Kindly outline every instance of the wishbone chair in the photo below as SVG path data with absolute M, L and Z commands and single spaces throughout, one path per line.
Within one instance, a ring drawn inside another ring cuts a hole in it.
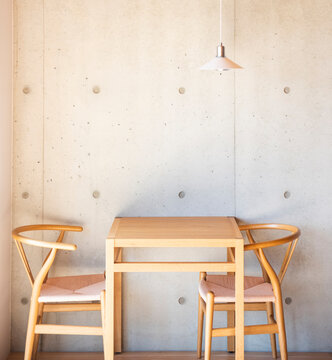
M 260 325 L 245 326 L 244 331 L 245 335 L 264 334 L 270 334 L 271 345 L 273 358 L 277 358 L 276 341 L 275 334 L 278 333 L 281 359 L 288 360 L 285 326 L 284 322 L 283 307 L 281 288 L 281 284 L 286 272 L 300 235 L 300 230 L 296 227 L 291 225 L 277 224 L 254 224 L 250 225 L 239 225 L 240 230 L 246 234 L 249 244 L 244 245 L 244 251 L 248 251 L 253 250 L 260 264 L 262 271 L 262 277 L 244 276 L 244 311 L 267 311 L 268 324 Z M 228 336 L 228 351 L 234 352 L 235 318 L 235 299 L 234 274 L 222 275 L 209 275 L 200 272 L 199 298 L 197 352 L 197 357 L 201 359 L 202 351 L 202 340 L 204 312 L 206 316 L 205 335 L 205 360 L 210 360 L 211 356 L 211 345 L 212 337 Z M 278 276 L 277 275 L 264 254 L 264 249 L 281 245 L 288 243 L 287 249 Z M 251 232 L 253 230 L 282 230 L 290 232 L 287 236 L 277 239 L 256 243 Z M 228 315 L 228 319 L 227 328 L 213 328 L 213 315 L 214 311 L 227 311 Z M 229 248 L 228 254 L 228 261 L 235 261 L 235 255 L 233 249 Z M 273 303 L 275 304 L 276 320 L 274 318 Z
M 104 274 L 73 276 L 49 278 L 48 273 L 53 263 L 58 250 L 73 251 L 77 249 L 76 245 L 62 243 L 66 231 L 80 232 L 84 229 L 79 226 L 55 225 L 30 225 L 16 228 L 11 232 L 14 239 L 27 274 L 32 287 L 32 291 L 25 349 L 24 360 L 35 360 L 37 356 L 39 337 L 42 334 L 73 335 L 104 335 L 105 319 L 105 283 Z M 42 323 L 44 312 L 72 312 L 76 311 L 101 311 L 102 323 L 102 327 L 88 326 L 80 326 L 47 324 Z M 33 246 L 51 249 L 46 257 L 40 270 L 34 279 L 23 245 Z M 59 235 L 56 242 L 50 242 L 34 239 L 20 234 L 30 231 L 43 231 L 60 231 Z M 106 357 L 105 338 L 104 340 L 104 353 Z

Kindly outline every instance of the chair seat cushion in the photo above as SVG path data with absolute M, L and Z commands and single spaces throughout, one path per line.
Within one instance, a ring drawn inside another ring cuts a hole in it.
M 207 293 L 210 291 L 214 293 L 215 298 L 214 299 L 215 303 L 224 303 L 235 302 L 235 276 L 229 275 L 207 275 L 206 280 L 201 280 L 199 287 L 199 292 L 204 301 L 206 302 Z M 244 302 L 274 302 L 275 298 L 271 283 L 266 283 L 262 277 L 244 276 Z
M 49 278 L 42 286 L 40 295 L 37 301 L 41 303 L 60 302 L 79 302 L 100 301 L 100 295 L 101 291 L 105 290 L 105 281 L 104 274 L 96 274 L 92 275 L 73 276 Z

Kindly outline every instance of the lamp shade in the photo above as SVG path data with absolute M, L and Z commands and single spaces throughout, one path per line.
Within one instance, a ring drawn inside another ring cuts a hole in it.
M 225 52 L 224 47 L 222 44 L 218 46 L 217 51 L 217 56 L 204 65 L 199 69 L 204 70 L 212 70 L 219 71 L 235 69 L 242 69 L 242 67 L 237 64 L 226 57 L 225 56 Z

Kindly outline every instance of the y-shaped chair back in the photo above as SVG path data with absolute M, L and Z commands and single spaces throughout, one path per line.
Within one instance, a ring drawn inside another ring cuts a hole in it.
M 14 239 L 22 261 L 35 295 L 39 295 L 42 284 L 46 281 L 50 268 L 54 261 L 57 251 L 60 250 L 75 251 L 77 247 L 72 244 L 66 244 L 62 243 L 66 231 L 82 232 L 83 228 L 79 226 L 55 225 L 29 225 L 17 228 L 13 230 L 12 235 Z M 50 250 L 44 261 L 42 266 L 36 277 L 33 276 L 29 262 L 23 247 L 23 244 L 43 248 L 49 248 Z M 55 230 L 60 232 L 56 242 L 50 242 L 34 239 L 21 235 L 21 233 L 33 231 L 40 231 L 42 230 Z
M 48 279 L 48 273 L 53 263 L 58 250 L 72 251 L 76 250 L 76 245 L 62 243 L 66 231 L 82 232 L 83 228 L 79 226 L 55 225 L 30 225 L 14 229 L 12 233 L 25 269 L 32 287 L 32 292 L 26 342 L 24 360 L 36 360 L 38 347 L 39 335 L 44 334 L 73 335 L 104 335 L 105 321 L 105 295 L 104 274 L 63 277 Z M 102 321 L 102 327 L 69 325 L 47 324 L 43 324 L 43 313 L 48 312 L 67 312 L 69 311 L 101 311 Z M 45 259 L 41 268 L 34 279 L 25 250 L 23 245 L 33 246 L 50 249 Z M 56 231 L 60 231 L 59 235 L 56 242 L 50 242 L 39 240 L 22 235 L 22 233 L 33 231 L 43 231 L 41 230 Z M 107 358 L 107 347 L 105 346 L 105 358 Z M 57 291 L 53 291 L 54 287 Z
M 245 335 L 265 333 L 270 334 L 273 358 L 277 356 L 276 350 L 275 333 L 279 334 L 280 351 L 282 360 L 287 360 L 287 348 L 285 328 L 284 324 L 281 285 L 295 249 L 301 231 L 296 226 L 281 224 L 251 224 L 249 225 L 240 225 L 239 229 L 246 234 L 249 244 L 244 244 L 244 251 L 254 251 L 254 252 L 261 266 L 263 275 L 263 279 L 256 277 L 245 277 L 245 285 L 248 279 L 248 292 L 245 287 L 245 311 L 266 311 L 269 324 L 246 326 L 244 330 Z M 229 295 L 229 289 L 234 280 L 233 274 L 225 275 L 209 275 L 201 272 L 200 277 L 199 316 L 198 319 L 198 333 L 197 350 L 198 358 L 201 358 L 203 324 L 204 312 L 208 313 L 206 327 L 206 345 L 205 359 L 210 360 L 211 338 L 214 336 L 228 336 L 228 351 L 234 351 L 234 334 L 235 332 L 234 307 L 235 296 Z M 278 276 L 265 256 L 264 249 L 282 245 L 288 244 L 284 258 Z M 289 232 L 284 236 L 274 240 L 255 242 L 252 231 L 269 230 L 269 239 L 271 230 L 281 230 Z M 212 329 L 213 314 L 214 311 L 228 311 L 228 328 Z M 235 261 L 235 256 L 234 249 L 228 247 L 228 261 Z M 274 320 L 273 309 L 273 301 L 275 305 L 277 321 Z M 253 290 L 255 286 L 261 286 L 259 291 Z
M 244 245 L 244 251 L 248 251 L 253 250 L 261 266 L 263 275 L 265 281 L 270 280 L 271 283 L 273 279 L 278 280 L 279 286 L 282 283 L 296 246 L 300 235 L 300 230 L 296 226 L 283 224 L 253 224 L 249 225 L 240 225 L 239 227 L 241 231 L 245 232 L 250 244 Z M 275 272 L 265 256 L 263 249 L 282 245 L 288 243 L 287 249 L 278 275 Z M 281 230 L 290 232 L 290 234 L 281 238 L 260 242 L 256 242 L 251 232 L 256 230 Z

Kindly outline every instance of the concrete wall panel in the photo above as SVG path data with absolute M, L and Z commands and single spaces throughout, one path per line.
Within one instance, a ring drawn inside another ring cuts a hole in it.
M 331 122 L 332 108 L 331 104 L 332 72 L 329 62 L 332 51 L 332 27 L 331 23 L 332 3 L 328 1 L 290 1 L 238 0 L 236 8 L 236 48 L 237 60 L 247 69 L 236 74 L 236 215 L 245 222 L 270 221 L 297 224 L 303 233 L 283 285 L 284 297 L 292 297 L 291 305 L 285 305 L 285 311 L 289 350 L 300 351 L 331 351 L 329 336 L 332 332 L 331 323 L 323 320 L 332 316 L 330 307 L 332 296 L 325 286 L 330 276 L 330 261 L 328 255 L 331 248 L 330 233 L 332 229 L 330 219 L 332 199 L 331 180 L 332 133 Z M 262 350 L 269 350 L 268 341 L 260 343 Z M 258 348 L 248 342 L 248 350 Z
M 328 248 L 329 215 L 331 204 L 330 176 L 331 108 L 329 97 L 331 90 L 331 71 L 328 63 L 331 53 L 331 5 L 328 0 L 306 1 L 224 0 L 224 41 L 228 55 L 246 68 L 237 72 L 212 73 L 198 71 L 198 67 L 214 56 L 219 37 L 219 1 L 165 0 L 65 1 L 45 0 L 41 2 L 26 0 L 17 2 L 17 59 L 15 135 L 15 170 L 18 175 L 14 190 L 15 223 L 56 222 L 83 224 L 85 232 L 72 235 L 67 240 L 79 244 L 77 253 L 59 255 L 53 274 L 59 275 L 96 272 L 104 269 L 104 240 L 114 216 L 238 215 L 241 220 L 253 222 L 269 221 L 294 223 L 300 226 L 304 233 L 285 282 L 284 294 L 293 299 L 292 304 L 285 307 L 290 350 L 328 350 L 330 345 L 326 335 L 330 328 L 323 319 L 326 315 L 305 281 L 322 272 L 321 278 L 313 287 L 327 309 L 330 296 L 323 284 L 328 281 L 329 267 L 328 252 L 319 251 L 318 239 Z M 197 276 L 193 274 L 132 274 L 124 277 L 124 349 L 129 350 L 193 350 L 196 343 Z M 20 319 L 27 316 L 27 307 L 18 303 L 23 293 L 28 292 L 28 284 L 14 257 L 14 278 L 13 349 L 23 349 L 25 325 Z M 125 252 L 125 259 L 221 259 L 223 254 L 208 252 L 148 251 L 143 249 Z M 43 338 L 42 350 L 101 350 L 101 338 L 87 338 L 79 343 L 75 337 L 48 337 Z M 74 316 L 67 314 L 48 319 L 60 322 L 99 322 L 99 314 Z M 246 338 L 247 350 L 269 350 L 268 335 Z M 249 273 L 257 273 L 255 259 L 249 254 L 246 263 Z M 214 349 L 225 349 L 225 339 L 214 340 Z M 275 264 L 282 252 L 268 253 Z M 42 258 L 40 253 L 33 255 L 36 268 Z M 34 90 L 27 95 L 21 92 L 26 84 Z M 23 190 L 34 195 L 22 200 Z M 184 306 L 177 302 L 180 295 L 186 298 Z M 217 323 L 223 324 L 224 317 L 218 313 Z M 178 197 L 179 191 L 186 192 L 183 200 Z M 249 323 L 255 319 L 252 314 L 246 317 Z M 289 199 L 283 198 L 286 191 L 290 192 Z M 265 322 L 264 314 L 257 319 Z
M 12 27 L 12 5 L 10 0 L 0 2 L 0 83 L 0 287 L 1 291 L 0 304 L 1 321 L 0 322 L 0 360 L 6 360 L 10 349 L 10 330 L 11 326 L 10 311 L 10 304 L 11 300 L 10 293 L 10 269 L 11 241 L 10 237 L 11 225 L 11 166 L 12 126 Z
M 14 45 L 15 57 L 14 80 L 14 106 L 13 167 L 13 226 L 19 226 L 27 224 L 43 223 L 43 188 L 44 158 L 43 87 L 44 82 L 43 67 L 43 1 L 24 1 L 14 1 Z M 12 348 L 18 350 L 24 350 L 26 328 L 31 292 L 31 287 L 15 245 L 13 243 L 12 260 Z M 38 270 L 41 264 L 42 256 L 40 249 L 27 247 L 26 250 L 34 273 Z
M 70 240 L 78 244 L 77 253 L 59 255 L 53 274 L 60 275 L 98 272 L 104 269 L 105 238 L 115 216 L 164 216 L 234 214 L 234 152 L 233 103 L 234 75 L 230 72 L 223 75 L 199 72 L 198 67 L 214 56 L 218 38 L 218 1 L 96 1 L 47 1 L 41 4 L 35 16 L 42 17 L 42 25 L 31 24 L 30 15 L 36 5 L 28 1 L 19 9 L 27 15 L 22 21 L 39 34 L 29 33 L 22 38 L 24 48 L 43 35 L 44 46 L 38 42 L 44 52 L 43 63 L 31 64 L 28 55 L 18 66 L 23 73 L 33 66 L 32 72 L 44 75 L 37 83 L 44 87 L 34 111 L 43 103 L 43 113 L 38 113 L 38 123 L 43 129 L 43 136 L 33 138 L 32 149 L 38 154 L 42 148 L 44 158 L 41 188 L 39 177 L 31 185 L 33 191 L 41 191 L 43 208 L 37 213 L 46 222 L 83 224 L 85 233 L 72 235 Z M 124 282 L 124 345 L 127 350 L 158 349 L 193 349 L 195 345 L 196 293 L 197 275 L 126 275 Z M 100 350 L 101 338 L 85 338 L 84 344 L 75 338 L 50 336 L 43 339 L 43 350 Z M 197 252 L 150 252 L 144 251 L 125 252 L 127 258 L 145 259 L 184 257 L 197 259 L 202 255 Z M 231 52 L 233 44 L 233 3 L 227 0 L 224 11 L 229 14 L 225 23 L 225 34 Z M 98 314 L 87 316 L 57 315 L 57 322 L 100 322 Z M 28 209 L 21 207 L 14 216 L 17 222 L 35 222 Z M 16 124 L 18 132 L 32 123 L 21 111 L 20 124 Z M 14 341 L 14 349 L 22 348 L 23 336 Z M 154 319 L 160 318 L 160 294 L 164 314 L 157 324 Z M 12 323 L 24 333 L 24 324 L 16 324 L 16 314 Z M 220 255 L 206 252 L 206 257 L 219 259 Z M 182 307 L 178 302 L 180 295 L 187 299 Z M 20 147 L 27 143 L 29 139 L 20 139 Z M 27 154 L 31 159 L 25 163 L 31 166 L 33 154 Z M 181 190 L 186 193 L 182 200 L 178 195 Z M 28 311 L 22 305 L 20 315 Z M 17 162 L 17 167 L 23 172 L 22 164 Z M 18 186 L 15 191 L 19 197 L 20 193 Z M 142 309 L 137 312 L 138 303 Z

